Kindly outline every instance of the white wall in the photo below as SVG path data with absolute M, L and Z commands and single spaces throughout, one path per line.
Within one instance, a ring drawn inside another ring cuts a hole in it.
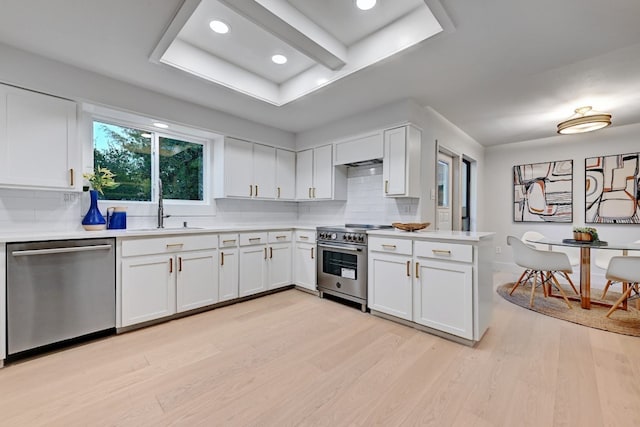
M 481 189 L 480 196 L 484 201 L 484 214 L 487 230 L 496 231 L 494 244 L 501 247 L 502 253 L 496 255 L 496 268 L 507 271 L 513 269 L 511 249 L 506 244 L 506 235 L 514 235 L 520 237 L 525 231 L 533 230 L 558 239 L 571 237 L 572 224 L 548 223 L 513 223 L 513 199 L 512 166 L 521 164 L 573 159 L 573 225 L 584 225 L 585 217 L 584 210 L 585 192 L 584 185 L 585 179 L 584 162 L 586 157 L 620 154 L 640 151 L 639 137 L 640 133 L 640 124 L 621 126 L 614 126 L 591 133 L 579 135 L 560 135 L 548 138 L 503 145 L 487 148 L 485 158 L 485 180 L 486 186 Z M 611 242 L 625 243 L 640 239 L 640 225 L 613 225 L 601 224 L 596 226 L 600 239 Z

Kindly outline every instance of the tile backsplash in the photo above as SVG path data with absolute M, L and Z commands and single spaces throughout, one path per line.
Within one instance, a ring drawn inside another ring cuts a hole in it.
M 348 201 L 287 202 L 228 199 L 216 200 L 216 215 L 172 216 L 165 221 L 165 226 L 180 226 L 184 220 L 193 226 L 211 226 L 227 224 L 288 224 L 296 222 L 317 225 L 356 223 L 389 224 L 396 221 L 409 222 L 418 221 L 418 199 L 408 198 L 384 198 L 383 193 L 382 165 L 353 167 L 348 168 Z M 81 229 L 81 219 L 88 207 L 88 193 L 82 193 L 12 189 L 0 189 L 0 230 L 52 230 L 69 231 Z M 129 215 L 127 219 L 129 228 L 153 227 L 157 219 L 153 215 L 143 216 Z

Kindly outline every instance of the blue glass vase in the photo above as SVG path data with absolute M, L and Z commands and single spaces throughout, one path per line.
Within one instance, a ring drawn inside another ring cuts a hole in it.
M 85 230 L 90 231 L 104 230 L 106 227 L 106 221 L 104 217 L 99 210 L 98 205 L 98 190 L 89 190 L 91 200 L 90 207 L 88 211 L 82 220 L 82 224 Z

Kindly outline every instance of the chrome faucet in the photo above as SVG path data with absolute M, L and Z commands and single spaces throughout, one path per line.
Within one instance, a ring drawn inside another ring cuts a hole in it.
M 157 228 L 164 228 L 164 218 L 167 218 L 171 216 L 169 215 L 164 215 L 163 198 L 163 191 L 162 182 L 160 178 L 158 181 L 158 201 L 157 224 Z

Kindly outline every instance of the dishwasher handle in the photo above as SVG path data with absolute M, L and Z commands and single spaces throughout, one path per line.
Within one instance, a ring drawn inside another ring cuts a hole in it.
M 105 244 L 101 245 L 84 246 L 70 247 L 57 248 L 45 249 L 23 250 L 12 251 L 11 255 L 15 257 L 20 256 L 28 256 L 39 255 L 56 254 L 82 252 L 90 251 L 109 250 L 113 247 L 111 244 Z

